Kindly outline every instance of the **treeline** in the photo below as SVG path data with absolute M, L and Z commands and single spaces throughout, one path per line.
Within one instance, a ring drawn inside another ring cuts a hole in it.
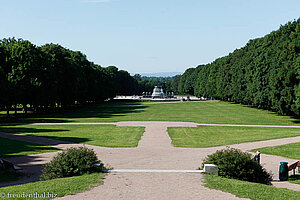
M 141 94 L 144 92 L 152 92 L 154 88 L 154 86 L 162 86 L 164 92 L 175 92 L 172 87 L 172 84 L 175 79 L 175 77 L 150 77 L 142 76 L 138 74 L 137 74 L 132 77 L 137 81 L 138 85 L 138 86 L 136 90 L 136 94 Z
M 85 55 L 78 51 L 73 51 L 56 44 L 48 44 L 41 46 L 37 46 L 26 40 L 10 38 L 1 40 L 0 41 L 0 110 L 7 110 L 16 109 L 20 106 L 26 112 L 29 106 L 34 111 L 58 107 L 65 107 L 77 104 L 83 104 L 93 102 L 100 102 L 106 99 L 115 97 L 116 94 L 125 95 L 131 95 L 137 90 L 138 84 L 136 80 L 126 71 L 120 70 L 116 67 L 112 66 L 104 68 L 87 60 Z
M 250 105 L 265 109 L 272 110 L 285 115 L 300 115 L 300 87 L 299 83 L 300 75 L 300 17 L 299 19 L 282 26 L 276 31 L 274 31 L 262 38 L 251 40 L 242 48 L 238 49 L 226 56 L 218 59 L 209 64 L 203 65 L 186 70 L 179 80 L 178 89 L 181 93 L 188 93 L 193 94 L 199 97 L 229 101 Z

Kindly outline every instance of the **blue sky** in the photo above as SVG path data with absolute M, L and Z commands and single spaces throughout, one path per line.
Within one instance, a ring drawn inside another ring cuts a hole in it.
M 263 36 L 274 30 L 278 29 L 280 25 L 300 17 L 300 0 L 285 1 L 279 0 L 208 0 L 204 1 L 200 0 L 0 0 L 0 38 L 14 37 L 29 40 L 38 46 L 48 43 L 57 43 L 67 48 L 80 51 L 87 55 L 88 59 L 104 67 L 113 65 L 132 73 L 171 72 L 184 72 L 187 68 L 211 62 L 217 58 L 226 55 L 234 50 L 243 46 L 251 39 Z

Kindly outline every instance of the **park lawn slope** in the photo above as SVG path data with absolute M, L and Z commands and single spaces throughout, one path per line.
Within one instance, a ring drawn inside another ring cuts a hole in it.
M 260 141 L 280 138 L 300 136 L 300 128 L 283 128 L 249 127 L 237 127 L 203 126 L 199 126 L 197 127 L 169 127 L 168 132 L 174 146 L 177 147 L 191 147 L 198 148 L 207 147 L 220 146 L 250 142 Z
M 144 132 L 145 128 L 143 127 L 118 127 L 114 125 L 18 125 L 16 126 L 0 126 L 0 132 L 6 132 L 23 134 L 37 136 L 46 137 L 50 138 L 64 141 L 68 141 L 76 143 L 82 143 L 99 146 L 108 147 L 137 147 L 139 141 Z
M 91 174 L 87 174 L 80 176 L 76 176 L 72 177 L 55 179 L 44 181 L 42 181 L 20 185 L 6 187 L 0 188 L 0 193 L 5 195 L 6 199 L 53 199 L 46 196 L 46 198 L 42 197 L 42 195 L 46 195 L 50 194 L 50 196 L 56 194 L 56 197 L 61 197 L 67 195 L 75 194 L 83 191 L 88 190 L 98 185 L 103 184 L 103 178 L 106 174 L 98 173 Z M 26 194 L 32 194 L 32 195 L 36 194 L 36 197 L 38 197 L 37 194 L 39 194 L 41 198 L 8 198 L 8 194 L 22 194 L 23 192 Z
M 252 124 L 275 125 L 297 125 L 300 120 L 287 116 L 280 116 L 273 112 L 260 109 L 252 108 L 248 106 L 219 101 L 202 101 L 198 102 L 187 102 L 169 103 L 153 104 L 137 102 L 109 102 L 93 106 L 89 106 L 64 113 L 50 115 L 38 118 L 24 118 L 14 119 L 0 118 L 0 122 L 51 122 L 107 122 L 130 121 L 178 121 L 204 123 L 229 124 Z
M 281 200 L 283 199 L 296 200 L 300 199 L 300 192 L 296 191 L 289 190 L 284 188 L 275 188 L 275 187 L 262 184 L 254 183 L 232 179 L 229 179 L 217 176 L 207 174 L 206 176 L 205 174 L 205 186 L 212 189 L 215 189 L 230 193 L 236 195 L 237 197 L 244 198 L 249 198 L 253 200 Z
M 275 155 L 292 159 L 295 159 L 300 160 L 300 144 L 299 142 L 297 143 L 293 143 L 282 145 L 277 146 L 267 147 L 256 149 L 250 150 L 253 152 L 260 151 L 264 154 Z
M 8 139 L 0 137 L 0 158 L 10 157 L 15 156 L 22 156 L 26 155 L 43 153 L 47 152 L 58 151 L 59 149 L 38 144 L 21 141 Z M 0 134 L 1 136 L 1 132 Z

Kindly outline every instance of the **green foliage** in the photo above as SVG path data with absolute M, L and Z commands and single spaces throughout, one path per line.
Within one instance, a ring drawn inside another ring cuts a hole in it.
M 219 175 L 228 178 L 238 179 L 239 180 L 253 182 L 266 184 L 270 184 L 272 178 L 270 174 L 266 172 L 266 170 L 259 164 L 252 159 L 250 154 L 237 149 L 231 148 L 225 148 L 227 149 L 219 150 L 213 154 L 207 156 L 204 161 L 202 165 L 207 164 L 214 164 L 218 166 L 219 171 Z
M 164 92 L 176 92 L 172 87 L 171 85 L 176 76 L 174 77 L 150 77 L 142 76 L 138 74 L 136 74 L 133 76 L 136 82 L 138 83 L 137 88 L 135 88 L 135 92 L 136 90 L 137 94 L 141 94 L 144 92 L 148 92 L 152 93 L 154 86 L 162 86 Z
M 35 45 L 32 44 L 28 41 L 12 38 L 7 39 L 3 39 L 0 43 L 0 48 L 5 53 L 2 53 L 2 64 L 2 71 L 0 66 L 1 81 L 5 84 L 0 85 L 4 99 L 0 103 L 2 103 L 0 107 L 4 107 L 8 110 L 13 104 L 16 108 L 16 104 L 22 104 L 26 112 L 26 106 L 29 102 L 33 102 L 35 96 L 38 96 L 38 89 L 41 84 L 40 76 L 42 69 L 40 66 L 41 63 L 39 59 L 40 57 L 40 53 Z
M 193 95 L 194 93 L 195 84 L 199 70 L 200 70 L 200 66 L 196 68 L 191 68 L 187 69 L 183 75 L 180 78 L 178 85 L 178 89 L 179 93 L 184 94 L 189 94 Z
M 174 78 L 171 83 L 171 91 L 175 93 L 175 94 L 179 94 L 178 86 L 181 78 L 181 75 L 177 75 L 175 76 L 174 77 Z
M 190 92 L 199 97 L 206 97 L 212 99 L 231 101 L 274 111 L 283 115 L 300 115 L 300 32 L 300 18 L 283 26 L 281 26 L 278 31 L 274 31 L 262 38 L 251 40 L 242 48 L 238 49 L 226 56 L 218 59 L 207 65 L 200 65 L 196 68 L 187 69 L 181 78 L 178 87 L 179 91 L 184 92 Z
M 17 108 L 21 106 L 26 113 L 28 109 L 26 105 L 29 105 L 31 110 L 35 112 L 40 110 L 44 111 L 58 107 L 64 107 L 88 103 L 100 102 L 106 99 L 115 97 L 117 93 L 129 95 L 134 93 L 138 83 L 126 71 L 120 70 L 116 67 L 112 66 L 105 68 L 88 61 L 85 55 L 78 51 L 73 51 L 56 44 L 48 44 L 38 47 L 34 45 L 29 41 L 20 39 L 10 38 L 0 40 L 0 91 L 1 95 L 0 104 L 0 109 L 5 109 L 8 111 L 13 108 L 17 114 Z
M 70 148 L 60 153 L 55 157 L 48 163 L 44 165 L 42 172 L 41 179 L 44 180 L 48 180 L 57 178 L 70 177 L 75 176 L 82 175 L 86 173 L 90 173 L 95 172 L 99 170 L 98 168 L 94 166 L 94 164 L 100 162 L 97 157 L 97 156 L 94 151 L 85 147 L 81 147 L 77 148 Z
M 121 70 L 117 73 L 117 79 L 119 82 L 117 83 L 121 84 L 118 86 L 117 94 L 126 95 L 130 95 L 135 94 L 135 93 L 137 89 L 138 82 L 132 77 L 130 75 L 127 71 Z

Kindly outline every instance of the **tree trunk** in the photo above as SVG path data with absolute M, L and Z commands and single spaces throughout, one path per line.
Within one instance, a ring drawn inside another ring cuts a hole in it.
M 26 104 L 24 105 L 23 103 L 23 110 L 26 115 L 27 113 L 27 105 Z

